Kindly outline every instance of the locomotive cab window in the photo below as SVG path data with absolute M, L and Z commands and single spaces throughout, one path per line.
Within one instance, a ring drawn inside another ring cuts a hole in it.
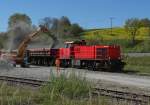
M 65 46 L 65 48 L 70 48 L 72 45 L 73 44 L 67 43 Z

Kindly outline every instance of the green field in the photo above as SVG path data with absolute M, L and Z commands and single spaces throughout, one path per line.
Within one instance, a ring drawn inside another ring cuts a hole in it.
M 105 40 L 109 40 L 124 39 L 130 39 L 130 35 L 129 34 L 124 28 L 118 27 L 119 28 L 114 28 L 112 29 L 112 33 L 111 35 L 111 30 L 110 28 L 102 29 L 95 29 L 87 30 L 84 32 L 80 34 L 86 39 L 97 39 L 101 40 L 101 39 Z M 137 40 L 144 40 L 148 38 L 148 29 L 144 28 L 141 28 L 138 33 L 139 33 L 136 37 Z
M 126 62 L 125 69 L 124 67 L 124 72 L 132 73 L 135 74 L 144 75 L 148 75 L 149 77 L 150 73 L 150 57 L 145 56 L 143 57 L 128 57 L 124 58 L 124 62 Z
M 81 33 L 81 37 L 79 38 L 84 39 L 88 42 L 89 45 L 97 44 L 110 45 L 114 44 L 116 45 L 120 45 L 122 49 L 123 52 L 150 52 L 150 38 L 148 33 L 148 29 L 146 28 L 141 28 L 138 33 L 138 34 L 135 38 L 135 45 L 131 45 L 131 35 L 123 28 L 117 27 L 119 28 L 113 28 L 112 31 L 112 35 L 111 33 L 111 29 L 107 28 L 108 29 L 96 29 L 86 30 L 85 32 Z

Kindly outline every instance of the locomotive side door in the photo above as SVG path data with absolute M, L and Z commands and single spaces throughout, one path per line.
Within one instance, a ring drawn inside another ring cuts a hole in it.
M 99 59 L 105 59 L 107 56 L 107 49 L 105 48 L 97 48 L 96 53 L 96 58 Z

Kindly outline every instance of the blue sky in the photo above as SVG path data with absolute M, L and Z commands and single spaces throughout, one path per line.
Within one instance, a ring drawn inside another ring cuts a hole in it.
M 125 20 L 132 17 L 142 18 L 146 17 L 150 18 L 150 0 L 0 0 L 0 31 L 4 31 L 7 30 L 7 25 L 9 16 L 15 13 L 24 13 L 28 15 L 29 15 L 32 20 L 33 24 L 38 24 L 39 20 L 44 17 L 56 17 L 67 16 L 74 23 L 78 23 L 84 28 L 95 28 L 110 27 L 110 17 L 114 17 L 113 22 L 113 26 L 121 26 L 123 25 Z

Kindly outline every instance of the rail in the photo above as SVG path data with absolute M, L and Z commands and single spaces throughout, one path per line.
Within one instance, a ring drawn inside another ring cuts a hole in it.
M 29 85 L 35 87 L 37 87 L 42 85 L 47 82 L 45 81 L 33 79 L 22 78 L 14 77 L 4 76 L 0 76 L 0 81 L 10 82 L 13 83 L 20 84 Z
M 93 92 L 92 93 L 93 95 L 104 96 L 114 98 L 120 100 L 125 100 L 134 102 L 139 105 L 149 105 L 150 99 L 150 95 L 140 94 L 129 92 L 121 91 L 117 90 L 113 90 L 104 88 L 93 88 Z

